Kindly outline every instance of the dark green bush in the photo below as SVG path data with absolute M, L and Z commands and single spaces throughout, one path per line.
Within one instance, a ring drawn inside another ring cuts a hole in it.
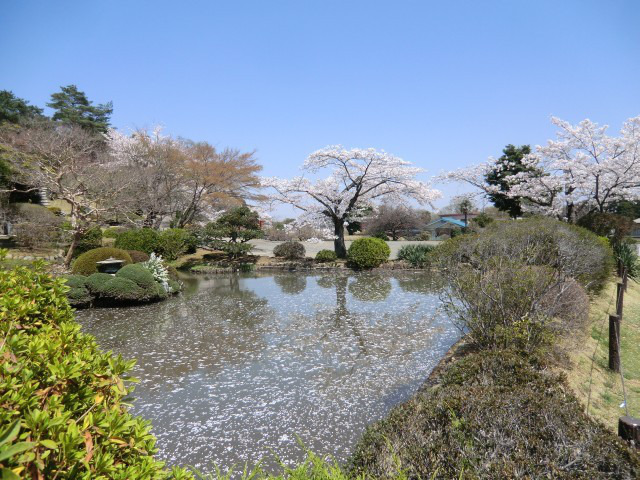
M 337 256 L 335 252 L 332 250 L 323 249 L 325 250 L 321 250 L 316 254 L 315 261 L 321 263 L 330 262 L 334 262 L 337 260 Z
M 633 228 L 634 224 L 632 219 L 624 216 L 611 213 L 599 212 L 592 212 L 578 219 L 577 225 L 585 228 L 600 236 L 612 239 L 614 244 L 621 243 L 629 234 Z
M 150 258 L 148 254 L 147 253 L 135 250 L 130 250 L 126 251 L 128 252 L 131 258 L 133 263 L 141 263 L 146 262 Z
M 86 286 L 89 291 L 92 295 L 97 295 L 103 288 L 106 283 L 113 279 L 112 275 L 106 273 L 102 273 L 98 272 L 86 277 Z
M 294 241 L 288 241 L 280 244 L 276 246 L 273 250 L 274 256 L 280 258 L 289 259 L 287 260 L 304 259 L 306 251 L 304 246 L 302 243 Z
M 125 265 L 132 263 L 132 259 L 126 251 L 117 248 L 105 247 L 98 248 L 88 251 L 79 256 L 74 262 L 72 266 L 72 272 L 75 274 L 87 275 L 87 276 L 97 272 L 97 267 L 96 262 L 105 260 L 112 257 L 124 261 Z
M 365 269 L 377 267 L 386 261 L 389 257 L 390 253 L 390 249 L 384 240 L 378 238 L 368 237 L 353 241 L 348 250 L 348 259 L 351 264 L 358 268 Z
M 570 393 L 563 377 L 538 369 L 537 360 L 502 351 L 476 354 L 456 362 L 444 372 L 441 385 L 423 390 L 406 403 L 394 408 L 388 417 L 369 428 L 357 446 L 351 462 L 351 473 L 365 475 L 369 478 L 392 478 L 401 470 L 405 478 L 456 479 L 556 478 L 569 479 L 615 478 L 620 479 L 636 479 L 640 474 L 640 462 L 637 455 L 605 427 L 586 415 L 580 402 Z
M 76 247 L 74 254 L 76 257 L 87 251 L 98 248 L 102 247 L 102 231 L 99 226 L 95 226 L 88 229 L 81 237 Z
M 189 252 L 193 253 L 195 251 L 197 244 L 197 239 L 192 233 L 187 230 L 178 228 L 172 228 L 162 231 L 159 235 L 158 240 L 157 253 L 161 254 L 163 258 L 169 261 L 175 260 L 181 255 Z
M 190 478 L 185 472 L 176 470 L 173 475 L 163 469 L 163 463 L 154 459 L 155 441 L 148 422 L 131 415 L 123 401 L 133 390 L 125 382 L 134 363 L 101 352 L 92 336 L 82 333 L 66 300 L 64 279 L 54 279 L 44 272 L 42 263 L 31 268 L 19 267 L 12 270 L 0 270 L 0 353 L 0 451 L 0 474 L 2 478 L 87 479 L 143 479 Z
M 383 232 L 376 232 L 373 236 L 372 238 L 377 238 L 382 240 L 385 241 L 385 242 L 390 240 L 387 234 L 386 233 L 382 231 Z
M 139 287 L 151 295 L 156 293 L 156 287 L 157 283 L 154 278 L 153 274 L 146 268 L 140 264 L 131 264 L 123 267 L 116 273 L 115 277 L 128 279 L 134 282 Z
M 92 301 L 92 296 L 86 285 L 87 277 L 80 275 L 66 275 L 64 278 L 69 289 L 67 296 L 70 305 L 81 308 L 90 305 Z
M 156 230 L 149 228 L 143 228 L 139 229 L 133 229 L 120 233 L 116 238 L 115 247 L 126 250 L 138 250 L 150 254 L 153 252 L 158 252 L 160 244 L 160 235 Z
M 110 281 L 103 285 L 99 292 L 101 300 L 120 302 L 142 302 L 150 300 L 155 294 L 155 290 L 153 293 L 146 291 L 140 287 L 133 281 L 127 278 L 119 277 L 113 277 Z
M 407 262 L 415 267 L 424 267 L 429 263 L 430 253 L 434 250 L 435 246 L 416 244 L 418 245 L 405 245 L 401 247 L 398 253 L 398 258 Z

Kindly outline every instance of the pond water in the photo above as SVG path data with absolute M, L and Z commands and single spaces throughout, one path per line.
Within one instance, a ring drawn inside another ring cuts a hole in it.
M 158 440 L 159 456 L 171 465 L 195 466 L 204 471 L 211 471 L 214 464 L 224 468 L 273 458 L 274 451 L 285 462 L 299 461 L 304 456 L 295 436 L 313 451 L 345 460 L 368 424 L 383 417 L 394 405 L 407 399 L 420 385 L 459 335 L 439 307 L 436 285 L 428 275 L 407 273 L 397 275 L 365 273 L 348 275 L 334 272 L 323 276 L 288 272 L 273 274 L 251 274 L 184 277 L 185 292 L 164 302 L 137 307 L 83 310 L 76 314 L 85 331 L 94 335 L 101 347 L 138 360 L 133 374 L 141 380 L 135 390 L 133 412 L 151 420 Z M 273 465 L 272 459 L 262 465 Z

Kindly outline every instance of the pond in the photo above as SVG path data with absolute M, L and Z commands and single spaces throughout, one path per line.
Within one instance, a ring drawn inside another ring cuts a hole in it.
M 136 307 L 78 311 L 77 316 L 85 331 L 94 335 L 101 347 L 138 360 L 133 374 L 141 381 L 135 388 L 133 412 L 151 420 L 158 440 L 159 456 L 171 465 L 195 466 L 204 471 L 211 471 L 214 464 L 224 468 L 273 458 L 274 451 L 286 462 L 300 461 L 304 455 L 296 436 L 311 450 L 345 460 L 368 424 L 383 417 L 394 405 L 407 399 L 420 385 L 459 335 L 439 307 L 438 286 L 428 274 L 407 272 L 397 275 L 368 273 L 312 275 L 290 272 L 273 274 L 251 274 L 184 277 L 185 292 L 164 302 Z M 272 459 L 262 465 L 273 465 Z

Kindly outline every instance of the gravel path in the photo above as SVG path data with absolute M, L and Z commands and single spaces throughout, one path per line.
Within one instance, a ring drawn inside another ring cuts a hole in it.
M 249 241 L 254 247 L 251 253 L 254 255 L 273 257 L 273 248 L 283 242 L 272 241 L 259 239 Z M 306 250 L 306 257 L 314 258 L 318 251 L 325 249 L 334 250 L 333 241 L 322 241 L 317 243 L 307 242 L 302 242 Z M 397 241 L 387 241 L 391 251 L 390 259 L 396 259 L 400 248 L 405 245 L 417 244 L 438 245 L 440 241 L 406 241 L 401 240 Z M 346 246 L 348 249 L 353 240 L 345 240 Z

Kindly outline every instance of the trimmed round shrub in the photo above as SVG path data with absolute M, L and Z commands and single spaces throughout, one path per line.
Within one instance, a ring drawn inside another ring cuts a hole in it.
M 348 249 L 348 260 L 355 267 L 363 269 L 378 267 L 388 259 L 390 255 L 390 248 L 384 240 L 378 238 L 368 237 L 355 240 Z
M 150 258 L 148 254 L 147 253 L 135 250 L 130 250 L 126 251 L 128 252 L 131 258 L 133 263 L 141 263 L 146 262 Z
M 102 273 L 98 272 L 86 277 L 86 286 L 90 293 L 96 295 L 100 293 L 106 283 L 113 279 L 112 275 L 106 273 Z
M 302 243 L 294 241 L 288 241 L 283 243 L 276 246 L 273 251 L 275 257 L 291 260 L 304 258 L 306 251 L 304 246 Z
M 115 278 L 125 278 L 133 281 L 138 286 L 147 292 L 151 293 L 155 293 L 157 283 L 154 278 L 153 274 L 145 267 L 139 264 L 131 264 L 123 267 L 116 273 Z
M 92 301 L 92 296 L 86 285 L 87 277 L 80 275 L 68 275 L 64 277 L 67 285 L 70 289 L 67 293 L 67 297 L 69 304 L 75 307 L 83 307 L 89 305 Z
M 160 245 L 160 237 L 158 232 L 150 228 L 137 229 L 129 230 L 119 234 L 116 238 L 115 247 L 126 250 L 135 250 L 144 252 L 150 254 L 153 252 L 157 252 Z
M 315 258 L 316 262 L 322 263 L 329 262 L 334 262 L 337 260 L 337 256 L 335 252 L 331 250 L 325 249 L 321 250 L 317 253 Z
M 155 293 L 155 286 L 153 294 L 147 292 L 130 279 L 116 276 L 104 285 L 100 291 L 100 297 L 103 299 L 108 299 L 121 302 L 136 302 L 149 300 Z
M 163 231 L 159 234 L 158 241 L 157 253 L 161 254 L 166 260 L 171 261 L 175 260 L 181 255 L 189 252 L 194 253 L 197 245 L 197 239 L 192 233 L 184 229 L 176 228 L 172 228 Z
M 96 262 L 105 260 L 112 257 L 124 261 L 125 265 L 133 262 L 129 254 L 124 250 L 116 248 L 106 247 L 102 247 L 96 249 L 90 250 L 84 253 L 77 258 L 73 264 L 72 271 L 75 274 L 88 275 L 98 272 Z
M 78 243 L 75 250 L 74 255 L 76 257 L 87 251 L 98 248 L 102 247 L 102 231 L 99 226 L 95 226 L 90 228 L 83 234 Z

